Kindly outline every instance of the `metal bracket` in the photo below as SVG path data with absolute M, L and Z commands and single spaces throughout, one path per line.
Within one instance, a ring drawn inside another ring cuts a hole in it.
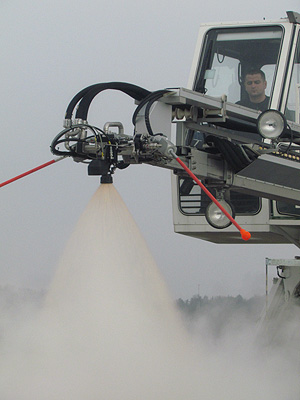
M 220 98 L 222 107 L 219 109 L 203 109 L 203 117 L 199 119 L 202 122 L 225 122 L 226 120 L 226 111 L 227 97 L 224 93 Z

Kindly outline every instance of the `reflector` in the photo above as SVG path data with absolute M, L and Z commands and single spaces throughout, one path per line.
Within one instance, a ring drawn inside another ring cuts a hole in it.
M 286 120 L 283 114 L 276 110 L 265 110 L 259 117 L 257 121 L 257 127 L 258 131 L 263 138 L 274 140 L 280 137 L 282 133 L 286 130 L 287 124 Z
M 207 206 L 205 216 L 208 223 L 213 227 L 219 229 L 223 229 L 231 225 L 232 222 L 231 222 L 215 203 L 212 202 Z M 219 202 L 222 206 L 233 218 L 235 217 L 235 213 L 232 205 L 231 204 L 224 200 L 219 200 Z

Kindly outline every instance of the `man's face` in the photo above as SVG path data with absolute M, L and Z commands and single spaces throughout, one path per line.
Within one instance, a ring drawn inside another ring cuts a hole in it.
M 250 100 L 254 101 L 256 100 L 260 101 L 261 99 L 264 100 L 265 95 L 265 91 L 267 83 L 259 73 L 258 74 L 254 74 L 252 75 L 248 74 L 246 75 L 245 84 L 245 88 L 250 98 Z

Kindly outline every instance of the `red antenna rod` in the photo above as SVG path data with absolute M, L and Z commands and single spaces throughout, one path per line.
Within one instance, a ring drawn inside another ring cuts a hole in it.
M 0 183 L 0 187 L 2 187 L 11 183 L 26 176 L 35 172 L 63 159 L 66 158 L 65 156 L 54 159 L 45 163 L 30 170 L 17 176 L 6 181 L 2 183 Z

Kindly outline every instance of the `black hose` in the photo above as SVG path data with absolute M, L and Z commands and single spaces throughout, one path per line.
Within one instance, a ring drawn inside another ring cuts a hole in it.
M 81 100 L 79 104 L 78 109 L 76 113 L 76 118 L 84 120 L 87 120 L 88 111 L 91 103 L 95 96 L 101 92 L 108 89 L 117 90 L 121 91 L 126 94 L 138 101 L 140 101 L 151 93 L 147 90 L 138 86 L 132 84 L 121 82 L 110 82 L 106 83 L 98 84 L 89 88 L 88 92 L 82 91 L 83 95 L 81 95 Z
M 133 125 L 135 125 L 137 116 L 140 111 L 148 102 L 155 101 L 159 98 L 163 95 L 169 91 L 164 89 L 163 90 L 159 90 L 154 92 L 149 93 L 146 97 L 142 99 L 140 103 L 137 107 L 132 117 L 132 121 Z M 156 99 L 156 100 L 153 100 L 153 98 Z M 153 104 L 152 102 L 151 105 Z M 157 96 L 157 99 L 156 98 Z
M 66 111 L 65 115 L 65 119 L 72 119 L 72 117 L 73 111 L 76 105 L 81 99 L 85 94 L 86 94 L 92 89 L 99 85 L 100 84 L 94 84 L 92 85 L 87 87 L 83 89 L 75 95 L 69 104 Z
M 150 120 L 150 110 L 153 103 L 163 96 L 165 93 L 170 92 L 167 90 L 158 90 L 160 91 L 153 92 L 153 97 L 149 100 L 145 109 L 145 122 L 148 133 L 152 136 L 154 135 L 154 133 L 151 127 Z M 155 94 L 156 92 L 156 96 Z
M 57 135 L 56 136 L 53 140 L 50 146 L 50 149 L 53 154 L 60 156 L 72 156 L 72 157 L 76 156 L 76 152 L 75 151 L 71 149 L 67 151 L 61 151 L 57 149 L 56 148 L 57 145 L 62 143 L 71 142 L 82 142 L 82 139 L 81 139 L 74 137 L 67 138 L 61 139 L 61 137 L 65 136 L 68 132 L 72 131 L 73 128 L 66 128 Z M 94 137 L 98 137 L 99 136 L 96 131 L 99 130 L 99 131 L 105 133 L 98 128 L 88 125 L 83 125 L 91 129 L 94 134 L 93 138 Z M 83 140 L 87 140 L 91 137 L 87 137 Z
M 145 124 L 150 135 L 154 135 L 150 122 L 150 111 L 152 104 L 169 91 L 165 89 L 151 92 L 141 87 L 131 84 L 123 82 L 108 82 L 106 83 L 100 83 L 89 86 L 83 89 L 75 95 L 69 104 L 66 111 L 65 116 L 66 119 L 72 119 L 72 115 L 75 107 L 80 101 L 75 117 L 86 121 L 90 105 L 95 96 L 101 92 L 108 89 L 121 91 L 140 102 L 133 115 L 132 120 L 135 126 L 137 116 L 140 110 L 147 104 L 145 112 Z
M 224 147 L 227 152 L 227 158 L 232 164 L 234 168 L 233 167 L 235 173 L 246 167 L 249 163 L 244 155 L 241 150 L 239 146 L 233 143 L 226 140 L 223 140 Z
M 235 153 L 231 147 L 227 145 L 226 140 L 223 140 L 219 138 L 214 138 L 215 140 L 214 142 L 216 146 L 220 151 L 224 158 L 232 168 L 235 172 L 236 172 L 241 169 L 238 156 Z
M 55 155 L 62 156 L 74 156 L 75 154 L 75 152 L 70 150 L 71 151 L 61 151 L 56 149 L 57 144 L 62 143 L 66 139 L 58 140 L 67 133 L 67 132 L 71 130 L 68 128 L 59 133 L 53 140 L 50 146 L 50 148 L 51 152 Z
M 206 139 L 207 143 L 212 142 L 221 154 L 234 171 L 236 173 L 244 168 L 257 158 L 256 154 L 245 146 L 243 148 L 246 154 L 245 155 L 239 145 L 231 142 L 225 139 L 220 138 L 215 136 L 208 136 Z

